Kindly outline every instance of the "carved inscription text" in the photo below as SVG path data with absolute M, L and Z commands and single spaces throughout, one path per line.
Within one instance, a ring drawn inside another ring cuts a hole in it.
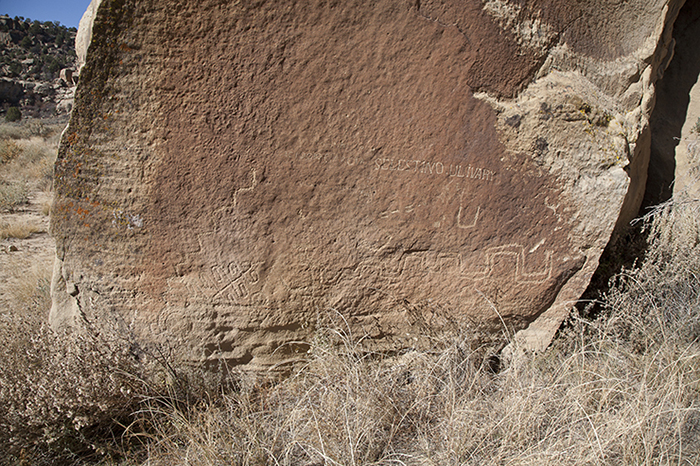
M 442 175 L 450 177 L 476 179 L 486 181 L 493 181 L 496 174 L 494 171 L 479 167 L 472 167 L 471 165 L 453 164 L 444 164 L 441 162 L 434 162 L 423 160 L 396 159 L 382 158 L 374 158 L 374 170 L 380 170 L 406 172 L 417 173 L 431 175 Z
M 444 163 L 437 161 L 375 157 L 370 164 L 372 170 L 377 172 L 386 171 L 402 172 L 408 174 L 415 174 L 477 180 L 488 182 L 494 181 L 497 173 L 492 170 L 467 164 Z M 298 160 L 310 160 L 319 163 L 338 163 L 352 167 L 366 164 L 360 157 L 344 157 L 331 153 L 304 152 L 298 156 Z

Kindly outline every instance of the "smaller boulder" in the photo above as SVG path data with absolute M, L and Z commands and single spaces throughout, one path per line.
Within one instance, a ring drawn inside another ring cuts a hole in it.
M 65 68 L 60 71 L 60 79 L 64 82 L 69 86 L 74 86 L 75 82 L 73 78 L 73 70 L 69 68 Z

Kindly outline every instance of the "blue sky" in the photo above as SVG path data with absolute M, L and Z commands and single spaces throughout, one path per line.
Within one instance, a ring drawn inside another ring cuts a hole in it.
M 0 0 L 0 14 L 7 14 L 11 17 L 20 16 L 34 20 L 47 21 L 58 21 L 63 25 L 69 27 L 73 26 L 77 28 L 80 20 L 91 0 Z

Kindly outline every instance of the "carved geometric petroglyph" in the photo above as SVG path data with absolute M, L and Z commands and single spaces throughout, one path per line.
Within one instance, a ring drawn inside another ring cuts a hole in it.
M 223 205 L 214 210 L 214 217 L 219 217 L 222 213 L 226 213 L 230 212 L 231 207 L 236 207 L 238 202 L 238 198 L 239 194 L 243 194 L 251 192 L 254 190 L 258 183 L 257 177 L 257 173 L 255 169 L 251 169 L 251 179 L 250 186 L 242 188 L 237 188 L 233 190 L 232 195 L 232 205 Z
M 470 223 L 463 223 L 462 219 L 462 215 L 463 207 L 460 205 L 458 212 L 457 219 L 457 225 L 459 228 L 466 229 L 474 228 L 476 226 L 480 212 L 480 206 L 478 207 L 475 215 L 473 219 Z
M 262 263 L 241 262 L 231 261 L 226 267 L 217 265 L 202 269 L 198 274 L 187 277 L 186 285 L 189 292 L 198 297 L 226 303 L 241 304 L 252 294 L 251 287 L 259 282 L 260 278 L 258 271 L 259 267 Z
M 561 221 L 561 216 L 557 211 L 557 210 L 560 206 L 560 204 L 552 205 L 549 204 L 549 197 L 545 197 L 544 204 L 548 209 L 552 210 L 553 213 L 558 220 Z
M 408 206 L 406 206 L 402 209 L 398 209 L 386 210 L 379 213 L 380 218 L 387 218 L 392 215 L 398 214 L 403 212 L 406 213 L 410 213 L 414 211 L 415 206 L 412 204 Z
M 216 266 L 211 269 L 218 274 L 219 284 L 229 282 L 212 297 L 217 298 L 222 298 L 234 303 L 239 299 L 246 298 L 250 292 L 248 286 L 256 284 L 260 279 L 254 264 L 246 263 L 239 264 L 232 261 L 226 269 Z
M 237 205 L 238 195 L 242 193 L 254 191 L 252 190 L 257 186 L 256 169 L 251 170 L 252 175 L 251 184 L 248 188 L 239 188 L 234 191 L 233 196 L 233 204 L 234 208 Z
M 517 284 L 533 284 L 542 283 L 551 278 L 553 269 L 553 259 L 551 250 L 540 254 L 544 256 L 544 260 L 536 261 L 532 256 L 544 242 L 540 243 L 528 251 L 521 245 L 513 244 L 489 248 L 475 255 L 466 255 L 461 253 L 421 251 L 405 253 L 398 259 L 393 261 L 382 261 L 378 268 L 385 277 L 395 277 L 403 274 L 405 270 L 423 270 L 434 273 L 449 275 L 458 275 L 475 280 L 487 279 L 492 276 L 497 260 L 504 257 L 509 258 L 514 266 L 513 278 Z
M 544 265 L 535 270 L 532 269 L 532 265 L 528 263 L 525 249 L 521 244 L 511 244 L 507 245 L 489 248 L 484 253 L 485 258 L 478 271 L 471 270 L 469 271 L 462 269 L 462 274 L 476 280 L 485 279 L 492 275 L 496 262 L 499 257 L 509 257 L 513 259 L 515 264 L 514 279 L 519 284 L 535 284 L 542 283 L 551 278 L 552 272 L 552 252 L 547 250 L 544 254 Z M 540 246 L 540 244 L 530 250 L 533 254 Z M 526 253 L 530 256 L 530 252 Z

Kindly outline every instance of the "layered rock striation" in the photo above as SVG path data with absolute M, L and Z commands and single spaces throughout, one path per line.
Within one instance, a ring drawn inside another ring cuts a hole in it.
M 682 1 L 493 1 L 257 2 L 94 0 L 89 45 L 70 122 L 56 160 L 52 231 L 58 242 L 51 316 L 53 325 L 119 329 L 140 341 L 171 345 L 185 359 L 262 369 L 290 363 L 304 354 L 317 330 L 336 318 L 370 350 L 387 351 L 432 345 L 434 338 L 447 331 L 519 332 L 514 348 L 543 349 L 586 286 L 611 235 L 635 214 L 644 193 L 649 153 L 648 120 L 654 101 L 654 85 L 671 57 L 671 29 Z

